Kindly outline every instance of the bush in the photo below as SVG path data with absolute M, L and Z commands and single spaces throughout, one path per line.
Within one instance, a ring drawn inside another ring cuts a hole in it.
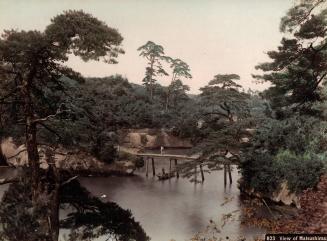
M 265 194 L 270 194 L 278 189 L 280 181 L 276 176 L 279 170 L 275 170 L 273 164 L 273 157 L 266 152 L 258 153 L 252 153 L 245 157 L 241 162 L 240 166 L 243 179 L 241 186 L 242 189 L 246 188 L 253 189 L 258 192 Z
M 326 160 L 326 155 L 323 154 L 319 155 L 311 152 L 307 152 L 302 155 L 298 155 L 288 150 L 283 150 L 278 153 L 273 163 L 274 167 L 273 168 L 278 172 L 277 174 L 280 180 L 287 180 L 288 186 L 291 191 L 295 192 L 299 192 L 308 188 L 316 185 L 319 181 L 320 176 L 324 173 L 324 165 L 323 161 Z
M 242 150 L 240 167 L 243 178 L 242 188 L 252 188 L 256 191 L 266 194 L 270 194 L 279 189 L 282 182 L 287 181 L 290 190 L 297 193 L 303 190 L 316 185 L 320 177 L 326 170 L 327 149 L 326 144 L 326 123 L 315 118 L 302 116 L 296 116 L 282 121 L 268 118 L 258 127 L 251 141 L 251 145 Z
M 97 155 L 96 155 L 98 159 L 108 164 L 113 163 L 116 157 L 117 157 L 117 153 L 116 149 L 113 145 L 107 144 L 109 145 L 106 145 L 101 149 Z
M 144 159 L 142 158 L 144 157 L 138 157 L 135 161 L 135 165 L 137 168 L 141 168 L 144 167 L 145 163 Z

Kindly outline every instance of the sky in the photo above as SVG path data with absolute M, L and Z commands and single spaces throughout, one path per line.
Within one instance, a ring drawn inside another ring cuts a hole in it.
M 28 0 L 0 0 L 0 33 L 5 29 L 30 30 L 44 30 L 49 23 L 51 18 L 69 9 L 82 10 L 93 15 L 119 31 L 124 38 L 122 46 L 126 53 L 118 58 L 119 62 L 116 66 L 94 61 L 84 62 L 73 55 L 66 64 L 87 77 L 102 77 L 114 74 L 120 74 L 135 83 L 141 83 L 145 73 L 146 61 L 139 54 L 137 48 L 150 40 L 163 46 L 166 55 L 181 59 L 189 64 L 193 78 L 183 82 L 191 87 L 190 93 L 199 93 L 199 88 L 206 85 L 216 74 L 227 74 L 232 73 L 239 74 L 241 78 L 239 83 L 246 89 L 263 90 L 268 84 L 256 84 L 251 74 L 258 73 L 254 67 L 259 63 L 269 60 L 266 54 L 267 51 L 276 49 L 282 37 L 279 28 L 280 19 L 294 3 L 294 0 Z M 159 78 L 159 83 L 167 86 L 170 82 L 170 78 Z

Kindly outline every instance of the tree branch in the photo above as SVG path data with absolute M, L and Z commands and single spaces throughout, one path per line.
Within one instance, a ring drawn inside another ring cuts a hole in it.
M 57 132 L 48 126 L 43 123 L 44 122 L 40 122 L 37 124 L 39 124 L 49 131 L 53 133 L 58 137 L 60 138 L 58 139 L 62 139 L 62 137 L 57 133 L 59 132 Z
M 61 105 L 56 112 L 55 114 L 50 115 L 43 118 L 34 119 L 32 122 L 35 123 L 40 124 L 40 123 L 48 120 L 52 118 L 54 118 L 61 114 L 68 112 L 68 110 L 60 110 Z
M 63 186 L 69 183 L 79 177 L 78 176 L 77 174 L 76 176 L 74 176 L 70 178 L 62 183 L 61 184 L 60 186 Z
M 226 114 L 219 112 L 209 112 L 207 113 L 202 114 L 205 115 L 220 115 L 221 116 L 229 119 L 229 116 Z
M 0 185 L 2 185 L 10 183 L 18 182 L 20 180 L 17 178 L 4 178 L 0 179 Z
M 14 155 L 9 157 L 7 157 L 7 160 L 11 159 L 16 157 L 23 152 L 27 151 L 27 149 L 24 149 L 20 151 Z
M 15 93 L 21 88 L 21 86 L 17 86 L 16 88 L 7 94 L 3 97 L 0 98 L 0 101 L 3 101 L 10 97 Z

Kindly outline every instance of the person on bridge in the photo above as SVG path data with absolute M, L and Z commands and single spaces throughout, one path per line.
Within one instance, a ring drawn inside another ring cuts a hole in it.
M 163 152 L 164 148 L 165 147 L 161 146 L 160 151 L 161 151 L 161 155 L 163 155 Z

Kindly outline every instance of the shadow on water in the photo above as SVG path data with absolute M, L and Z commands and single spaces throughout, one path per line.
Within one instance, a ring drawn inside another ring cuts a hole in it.
M 189 240 L 196 233 L 207 228 L 210 219 L 220 223 L 223 216 L 232 212 L 241 213 L 241 207 L 237 185 L 237 181 L 240 177 L 235 167 L 232 172 L 233 183 L 224 188 L 223 171 L 217 171 L 205 175 L 205 182 L 195 184 L 184 178 L 174 178 L 164 181 L 158 181 L 157 177 L 153 177 L 151 171 L 147 178 L 145 174 L 145 168 L 142 168 L 136 172 L 137 176 L 129 177 L 87 177 L 79 179 L 82 185 L 86 187 L 92 194 L 98 197 L 104 197 L 105 200 L 115 202 L 124 208 L 127 208 L 131 210 L 136 220 L 140 221 L 145 230 L 152 240 L 159 241 L 168 241 L 172 239 L 179 241 Z M 253 238 L 254 236 L 262 234 L 262 230 L 244 228 L 240 223 L 238 216 L 233 222 L 228 222 L 224 227 L 221 234 L 223 236 L 235 237 L 244 236 Z M 156 170 L 160 170 L 164 168 L 169 171 L 169 160 L 155 160 Z
M 144 241 L 149 240 L 140 224 L 134 220 L 131 211 L 123 209 L 114 202 L 104 202 L 98 198 L 93 196 L 76 180 L 71 181 L 60 188 L 60 206 L 61 212 L 59 225 L 61 230 L 60 240 L 74 241 L 77 240 L 115 240 L 130 241 L 128 240 Z M 27 241 L 48 240 L 40 236 L 43 226 L 38 222 L 39 217 L 43 215 L 42 212 L 48 212 L 48 209 L 41 209 L 36 212 L 32 210 L 36 207 L 32 205 L 31 196 L 31 190 L 29 182 L 22 182 L 10 184 L 4 192 L 2 198 L 0 205 L 0 241 Z
M 109 240 L 119 240 L 126 241 L 133 240 L 142 241 L 148 239 L 147 235 L 156 241 L 168 241 L 172 239 L 179 241 L 189 240 L 194 234 L 207 228 L 210 220 L 221 224 L 223 215 L 234 213 L 240 214 L 241 208 L 237 183 L 239 175 L 236 169 L 232 170 L 233 183 L 224 187 L 223 176 L 223 171 L 216 171 L 206 175 L 204 183 L 190 183 L 188 179 L 176 178 L 164 181 L 159 181 L 152 174 L 146 177 L 144 167 L 137 171 L 135 176 L 129 177 L 81 177 L 66 184 L 60 188 L 60 240 L 96 240 L 100 241 Z M 2 200 L 0 204 L 0 240 L 18 241 L 29 240 L 42 240 L 27 235 L 32 235 L 38 232 L 34 222 L 35 217 L 31 217 L 32 210 L 30 187 L 29 183 L 15 183 L 0 186 L 0 194 Z M 237 217 L 231 222 L 227 222 L 220 234 L 222 237 L 229 236 L 230 238 L 244 236 L 251 238 L 262 233 L 262 230 L 247 228 L 243 227 Z M 169 167 L 169 161 L 156 161 L 157 170 Z M 1 172 L 1 178 L 13 175 L 12 170 L 8 172 Z

